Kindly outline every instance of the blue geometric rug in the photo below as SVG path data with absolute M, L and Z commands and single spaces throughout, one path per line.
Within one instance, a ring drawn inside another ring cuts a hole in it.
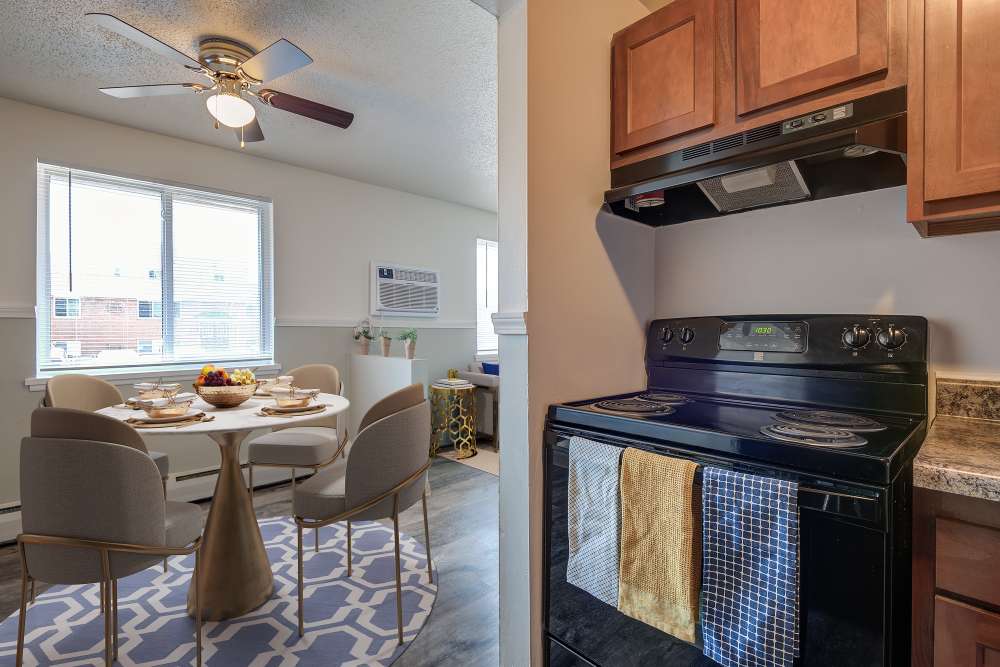
M 425 548 L 421 542 L 401 533 L 404 645 L 397 644 L 393 529 L 376 522 L 352 523 L 353 567 L 351 578 L 346 577 L 346 527 L 342 524 L 321 529 L 321 552 L 314 553 L 312 531 L 304 532 L 305 636 L 298 638 L 296 614 L 296 532 L 294 523 L 285 517 L 259 521 L 274 575 L 274 593 L 269 601 L 244 617 L 203 625 L 203 660 L 205 665 L 225 667 L 313 667 L 390 665 L 416 637 L 432 609 L 438 586 L 428 583 Z M 168 574 L 159 565 L 119 581 L 119 664 L 125 666 L 195 665 L 194 622 L 186 613 L 186 599 L 194 557 L 171 557 Z M 103 666 L 103 617 L 99 612 L 99 585 L 55 586 L 42 593 L 28 609 L 24 665 Z M 0 664 L 13 666 L 16 647 L 17 612 L 0 623 Z

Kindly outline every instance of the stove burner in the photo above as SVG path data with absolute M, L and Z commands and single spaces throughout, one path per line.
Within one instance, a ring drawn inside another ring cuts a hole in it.
M 823 410 L 798 410 L 779 413 L 775 417 L 776 421 L 786 425 L 799 426 L 825 427 L 844 430 L 856 433 L 875 432 L 885 430 L 886 426 L 874 420 L 864 416 Z
M 650 401 L 637 398 L 629 398 L 625 399 L 613 399 L 600 401 L 592 405 L 599 410 L 617 413 L 627 413 L 641 415 L 662 415 L 674 413 L 674 408 L 668 404 Z
M 760 429 L 761 433 L 772 438 L 782 441 L 814 446 L 834 448 L 849 448 L 862 446 L 867 443 L 866 439 L 855 433 L 846 430 L 828 427 L 798 424 L 779 423 L 765 426 Z
M 640 396 L 637 397 L 643 400 L 657 403 L 674 404 L 681 404 L 687 402 L 687 398 L 681 394 L 661 392 L 649 392 L 638 395 Z

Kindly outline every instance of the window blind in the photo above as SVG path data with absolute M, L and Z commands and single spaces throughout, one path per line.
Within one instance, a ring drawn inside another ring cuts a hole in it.
M 477 238 L 476 262 L 477 268 L 477 355 L 482 356 L 496 355 L 498 351 L 498 338 L 494 330 L 492 315 L 498 311 L 498 246 L 497 242 Z
M 271 206 L 268 201 L 187 187 L 138 180 L 40 163 L 38 167 L 38 203 L 37 368 L 40 373 L 74 369 L 119 371 L 123 369 L 152 370 L 208 362 L 254 366 L 273 362 L 273 332 Z

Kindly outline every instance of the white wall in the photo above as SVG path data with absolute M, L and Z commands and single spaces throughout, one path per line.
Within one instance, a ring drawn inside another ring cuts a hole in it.
M 310 361 L 328 361 L 344 369 L 352 346 L 348 327 L 367 314 L 369 262 L 373 259 L 436 269 L 442 273 L 442 310 L 438 320 L 413 320 L 420 330 L 417 354 L 429 357 L 431 375 L 471 362 L 475 348 L 475 238 L 496 239 L 496 213 L 378 187 L 253 156 L 251 151 L 225 150 L 132 129 L 0 98 L 0 127 L 6 128 L 0 158 L 0 238 L 4 247 L 0 270 L 0 426 L 0 504 L 17 501 L 17 444 L 28 428 L 28 417 L 41 395 L 25 390 L 23 380 L 34 373 L 33 321 L 29 319 L 35 302 L 36 160 L 272 198 L 274 207 L 276 359 L 287 367 Z M 175 471 L 216 465 L 218 456 L 211 443 L 193 438 L 160 439 L 155 445 L 171 454 Z M 386 322 L 386 326 L 402 326 L 402 322 Z
M 931 324 L 931 360 L 940 375 L 993 377 L 1000 374 L 1000 232 L 922 239 L 905 221 L 905 188 L 896 188 L 745 213 L 660 228 L 656 233 L 656 316 L 661 317 L 731 314 L 815 312 L 909 314 L 926 316 Z

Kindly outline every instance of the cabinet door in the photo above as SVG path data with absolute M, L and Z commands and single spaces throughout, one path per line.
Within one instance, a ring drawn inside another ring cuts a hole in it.
M 1000 3 L 995 0 L 942 0 L 925 3 L 924 46 L 925 125 L 924 130 L 924 198 L 929 201 L 1000 191 L 1000 49 L 996 38 L 1000 27 Z
M 619 153 L 711 125 L 715 116 L 715 0 L 676 0 L 670 4 L 617 34 L 613 44 L 612 103 L 613 149 Z
M 887 0 L 737 0 L 737 46 L 736 51 L 737 113 L 744 114 L 838 85 L 885 70 L 888 65 L 889 32 Z
M 938 596 L 935 601 L 934 658 L 934 667 L 1000 667 L 1000 615 L 995 614 L 966 604 Z

